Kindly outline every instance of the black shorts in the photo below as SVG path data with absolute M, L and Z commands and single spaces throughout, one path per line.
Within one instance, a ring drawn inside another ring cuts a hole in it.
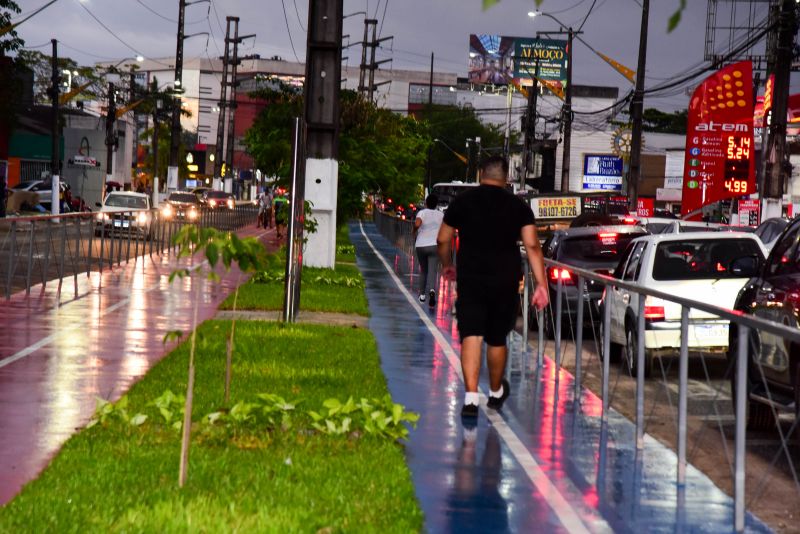
M 494 346 L 504 346 L 506 342 L 506 337 L 515 325 L 518 313 L 519 305 L 518 282 L 482 282 L 458 280 L 457 289 L 456 313 L 458 324 L 458 329 L 461 340 L 470 336 L 482 336 L 487 345 Z

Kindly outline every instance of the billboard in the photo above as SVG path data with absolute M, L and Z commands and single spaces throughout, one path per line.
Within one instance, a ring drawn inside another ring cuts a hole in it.
M 623 163 L 622 158 L 614 155 L 594 154 L 584 154 L 583 190 L 606 191 L 621 191 L 622 187 Z
M 470 39 L 468 80 L 472 83 L 507 85 L 510 78 L 523 85 L 530 85 L 536 69 L 538 59 L 539 79 L 556 82 L 562 89 L 566 86 L 567 42 L 560 40 L 513 37 L 490 34 L 471 34 Z
M 755 193 L 755 152 L 753 132 L 753 91 L 751 62 L 744 61 L 727 66 L 708 77 L 695 89 L 689 104 L 681 215 L 698 214 L 700 208 L 718 201 Z

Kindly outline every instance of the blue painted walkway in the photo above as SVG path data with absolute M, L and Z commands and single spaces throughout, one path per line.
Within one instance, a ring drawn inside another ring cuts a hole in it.
M 393 398 L 422 415 L 405 451 L 429 532 L 732 532 L 733 501 L 697 470 L 689 467 L 686 487 L 680 490 L 675 483 L 676 455 L 648 436 L 643 453 L 636 457 L 633 423 L 612 411 L 607 429 L 600 426 L 601 401 L 585 390 L 579 403 L 574 402 L 572 377 L 562 369 L 558 377 L 551 359 L 534 377 L 512 375 L 512 394 L 502 414 L 484 408 L 475 428 L 464 428 L 459 415 L 463 394 L 458 358 L 458 337 L 450 312 L 451 296 L 443 285 L 440 301 L 434 310 L 415 302 L 413 262 L 379 235 L 373 224 L 351 225 L 351 239 L 356 248 L 358 264 L 364 276 L 372 317 L 369 326 L 377 338 L 383 366 Z M 754 517 L 747 516 L 748 532 L 769 532 L 768 528 Z

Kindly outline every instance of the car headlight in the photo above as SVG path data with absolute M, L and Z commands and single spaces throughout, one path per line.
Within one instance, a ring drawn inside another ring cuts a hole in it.
M 228 199 L 227 201 L 227 205 L 229 209 L 233 209 L 234 207 L 234 202 L 232 199 Z
M 210 199 L 209 204 L 212 208 L 217 206 L 215 205 L 217 204 L 215 200 L 211 200 Z
M 99 213 L 98 212 L 97 219 L 100 221 L 108 221 L 110 218 L 108 214 L 103 212 Z
M 168 218 L 172 217 L 173 213 L 172 207 L 169 205 L 165 205 L 162 209 L 162 215 L 166 218 Z
M 198 213 L 196 209 L 195 208 L 191 208 L 188 212 L 188 214 L 187 216 L 189 220 L 193 220 L 197 219 L 198 215 Z
M 146 224 L 149 220 L 149 215 L 143 212 L 138 214 L 137 219 L 138 223 L 141 224 Z

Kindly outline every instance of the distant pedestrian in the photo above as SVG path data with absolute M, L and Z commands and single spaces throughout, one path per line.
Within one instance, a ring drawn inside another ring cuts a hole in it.
M 281 240 L 285 231 L 288 222 L 289 210 L 289 201 L 286 197 L 286 193 L 280 192 L 275 198 L 273 204 L 274 214 L 275 218 L 276 234 L 277 239 Z
M 425 202 L 426 208 L 419 211 L 414 222 L 414 232 L 416 236 L 415 249 L 421 273 L 418 301 L 423 302 L 427 300 L 430 307 L 434 307 L 436 303 L 436 291 L 438 275 L 438 266 L 439 262 L 437 244 L 436 240 L 442 223 L 444 213 L 437 210 L 438 198 L 436 194 L 429 194 Z
M 542 252 L 537 235 L 534 216 L 529 205 L 506 190 L 508 163 L 503 157 L 491 157 L 482 162 L 480 168 L 480 185 L 462 193 L 449 204 L 437 240 L 443 275 L 450 280 L 456 279 L 458 286 L 456 313 L 461 345 L 461 362 L 466 393 L 461 415 L 466 419 L 477 418 L 479 405 L 478 380 L 480 376 L 482 344 L 486 342 L 490 389 L 487 408 L 499 410 L 510 394 L 510 385 L 504 378 L 507 356 L 506 337 L 515 324 L 518 310 L 518 287 L 522 275 L 519 242 L 521 238 L 536 281 L 536 286 L 531 298 L 532 303 L 538 310 L 547 305 L 549 298 Z M 452 265 L 452 242 L 457 229 L 459 238 L 456 267 Z
M 265 190 L 266 198 L 265 204 L 266 208 L 265 217 L 267 226 L 264 228 L 273 228 L 273 211 L 274 195 L 273 188 L 269 187 Z

